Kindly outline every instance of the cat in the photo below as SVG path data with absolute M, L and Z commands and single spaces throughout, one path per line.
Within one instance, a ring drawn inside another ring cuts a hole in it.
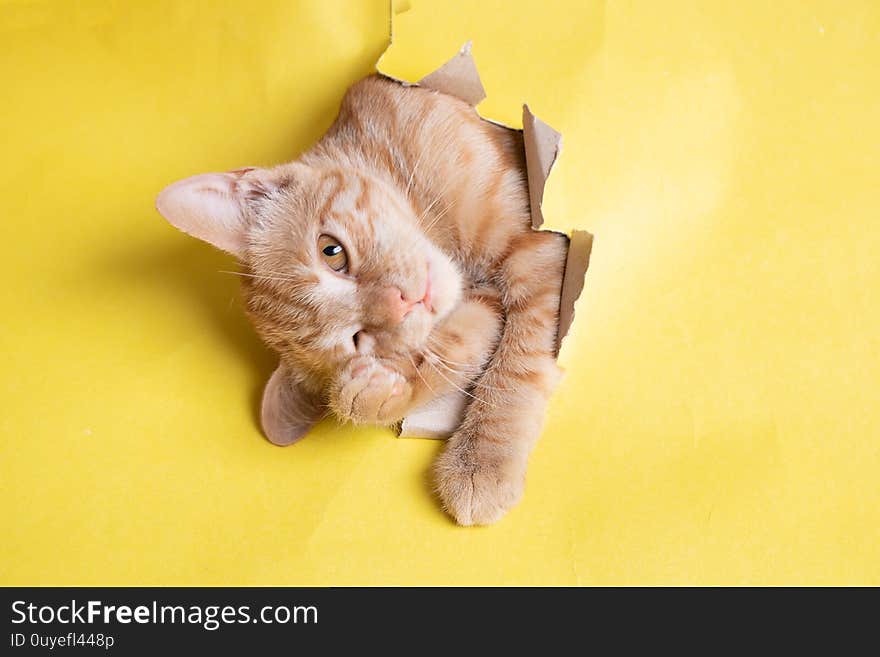
M 171 184 L 157 197 L 157 209 L 174 226 L 238 257 L 242 267 L 242 294 L 247 314 L 264 342 L 280 355 L 280 364 L 265 388 L 262 413 L 263 430 L 274 443 L 289 444 L 301 438 L 329 410 L 342 421 L 391 425 L 431 399 L 457 389 L 467 392 L 469 403 L 461 425 L 448 440 L 431 473 L 443 508 L 461 525 L 493 524 L 522 498 L 528 455 L 541 431 L 548 399 L 561 376 L 555 357 L 560 291 L 568 246 L 566 235 L 532 230 L 521 133 L 481 119 L 473 107 L 455 97 L 372 75 L 354 84 L 344 96 L 337 119 L 325 135 L 295 161 L 270 168 L 251 167 L 196 176 Z

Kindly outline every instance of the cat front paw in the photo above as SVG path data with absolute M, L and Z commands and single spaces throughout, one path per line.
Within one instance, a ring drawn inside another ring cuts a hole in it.
M 331 403 L 332 410 L 340 419 L 358 424 L 390 424 L 400 419 L 411 393 L 411 388 L 404 376 L 373 358 L 362 357 L 353 359 L 341 373 L 338 379 L 338 389 Z
M 463 448 L 451 443 L 434 465 L 435 485 L 444 510 L 452 516 L 459 525 L 489 525 L 498 521 L 522 498 L 525 482 L 525 467 L 490 453 L 480 453 L 479 449 Z

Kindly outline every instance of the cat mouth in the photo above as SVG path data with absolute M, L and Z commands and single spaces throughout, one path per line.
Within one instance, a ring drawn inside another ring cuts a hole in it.
M 436 314 L 432 304 L 432 283 L 430 262 L 428 262 L 426 268 L 426 281 L 425 292 L 421 300 L 419 301 L 432 316 Z
M 422 298 L 416 303 L 425 309 L 426 315 L 433 325 L 444 320 L 447 315 L 453 310 L 460 300 L 461 296 L 461 275 L 453 263 L 441 252 L 428 250 L 425 260 L 425 285 Z

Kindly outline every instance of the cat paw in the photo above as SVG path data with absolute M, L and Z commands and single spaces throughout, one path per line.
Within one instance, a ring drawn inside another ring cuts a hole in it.
M 434 465 L 435 485 L 444 510 L 452 516 L 459 525 L 489 525 L 498 521 L 514 506 L 520 501 L 524 490 L 525 478 L 524 468 L 516 467 L 509 463 L 462 452 L 453 448 L 445 451 Z
M 339 418 L 358 424 L 389 424 L 400 419 L 410 395 L 410 386 L 402 375 L 372 358 L 355 358 L 342 372 L 339 378 L 340 385 L 332 405 L 334 411 Z

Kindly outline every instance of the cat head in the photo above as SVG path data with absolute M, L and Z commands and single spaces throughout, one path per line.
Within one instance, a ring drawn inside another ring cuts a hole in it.
M 385 182 L 356 171 L 339 168 L 317 169 L 298 162 L 269 169 L 247 168 L 229 172 L 202 174 L 174 183 L 159 193 L 157 210 L 174 226 L 236 256 L 243 267 L 243 294 L 246 310 L 261 338 L 281 356 L 281 363 L 265 389 L 263 405 L 263 428 L 272 442 L 287 444 L 301 437 L 321 414 L 330 382 L 351 359 L 361 354 L 406 361 L 424 348 L 434 327 L 457 305 L 461 294 L 461 276 L 450 259 L 428 240 L 407 198 Z

